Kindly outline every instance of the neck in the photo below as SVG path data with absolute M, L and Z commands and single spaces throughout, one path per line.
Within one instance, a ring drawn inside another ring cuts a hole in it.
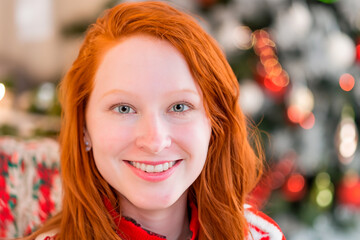
M 174 204 L 167 208 L 161 209 L 140 209 L 133 205 L 133 204 L 123 197 L 121 197 L 121 203 L 122 215 L 130 217 L 140 224 L 143 228 L 164 236 L 170 240 L 186 239 L 186 238 L 190 232 L 189 227 L 189 221 L 187 207 L 187 192 L 185 192 Z

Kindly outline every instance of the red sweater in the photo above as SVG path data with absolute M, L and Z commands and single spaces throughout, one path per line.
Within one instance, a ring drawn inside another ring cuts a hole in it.
M 248 223 L 248 229 L 247 240 L 285 240 L 285 237 L 282 232 L 278 225 L 268 216 L 249 205 L 245 205 L 245 217 Z M 134 220 L 130 218 L 126 217 L 119 217 L 119 213 L 114 210 L 109 201 L 105 201 L 106 206 L 113 218 L 118 227 L 117 233 L 122 239 L 127 240 L 165 240 L 166 237 L 152 232 L 148 230 L 144 229 Z M 194 203 L 190 203 L 191 212 L 190 229 L 193 235 L 188 240 L 196 240 L 198 236 L 199 226 L 198 216 L 198 212 Z M 54 236 L 46 236 L 45 234 L 45 238 L 40 238 L 38 239 L 50 240 L 54 239 Z

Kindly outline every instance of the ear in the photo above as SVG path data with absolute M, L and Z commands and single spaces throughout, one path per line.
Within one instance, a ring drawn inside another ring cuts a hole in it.
M 91 150 L 92 146 L 92 145 L 91 141 L 90 136 L 85 126 L 83 129 L 83 135 L 85 147 L 85 149 L 87 152 Z

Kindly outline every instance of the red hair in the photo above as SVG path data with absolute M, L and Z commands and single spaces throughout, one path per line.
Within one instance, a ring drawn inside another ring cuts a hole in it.
M 257 182 L 262 169 L 262 153 L 259 158 L 249 143 L 246 119 L 238 105 L 239 89 L 237 80 L 224 55 L 216 43 L 196 22 L 192 17 L 164 3 L 156 2 L 144 2 L 140 3 L 124 3 L 106 11 L 88 30 L 78 56 L 60 86 L 60 100 L 63 110 L 60 136 L 62 181 L 63 187 L 63 209 L 31 237 L 54 228 L 60 229 L 57 239 L 105 239 L 112 240 L 119 239 L 114 230 L 114 224 L 102 201 L 104 196 L 110 199 L 113 205 L 118 205 L 115 191 L 100 175 L 95 165 L 91 152 L 86 152 L 83 140 L 83 133 L 86 104 L 92 91 L 95 73 L 105 52 L 126 37 L 137 34 L 144 34 L 168 41 L 182 53 L 188 64 L 193 77 L 202 90 L 206 111 L 211 121 L 212 131 L 207 158 L 203 171 L 190 188 L 189 196 L 198 206 L 200 226 L 199 239 L 244 239 L 246 235 L 246 221 L 244 217 L 244 204 L 249 193 Z

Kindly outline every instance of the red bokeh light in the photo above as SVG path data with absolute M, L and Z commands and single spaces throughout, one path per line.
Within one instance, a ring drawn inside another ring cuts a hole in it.
M 294 123 L 298 123 L 302 120 L 303 116 L 302 111 L 296 106 L 290 106 L 287 110 L 287 115 L 290 121 Z
M 287 182 L 287 189 L 291 192 L 297 193 L 298 192 L 302 191 L 305 185 L 305 180 L 303 176 L 299 174 L 295 174 L 291 176 L 290 176 Z
M 288 74 L 284 71 L 281 71 L 281 72 L 278 76 L 272 77 L 272 80 L 274 84 L 280 87 L 286 87 L 289 83 L 289 78 Z M 280 67 L 281 69 L 281 66 Z
M 315 124 L 315 117 L 313 113 L 309 113 L 305 118 L 300 121 L 300 126 L 305 129 L 311 129 Z
M 267 77 L 265 77 L 264 82 L 264 86 L 269 90 L 273 92 L 279 92 L 284 89 L 282 88 L 284 87 L 276 85 L 274 82 L 271 78 Z
M 359 43 L 356 47 L 356 60 L 359 61 L 360 61 L 360 45 Z
M 338 199 L 341 204 L 358 208 L 360 208 L 360 180 L 358 176 L 354 176 L 350 177 L 345 177 L 338 187 L 337 193 Z
M 305 179 L 302 175 L 298 173 L 294 173 L 287 179 L 286 183 L 283 188 L 283 193 L 289 202 L 290 201 L 296 201 L 300 200 L 304 197 L 306 188 L 306 183 Z
M 353 76 L 350 74 L 346 73 L 342 75 L 341 76 L 339 80 L 339 84 L 342 89 L 342 90 L 347 91 L 351 91 L 353 88 L 355 84 L 355 80 Z
M 261 49 L 261 51 L 259 53 L 260 58 L 262 62 L 270 58 L 276 58 L 277 60 L 277 57 L 273 48 L 269 46 L 266 47 Z

